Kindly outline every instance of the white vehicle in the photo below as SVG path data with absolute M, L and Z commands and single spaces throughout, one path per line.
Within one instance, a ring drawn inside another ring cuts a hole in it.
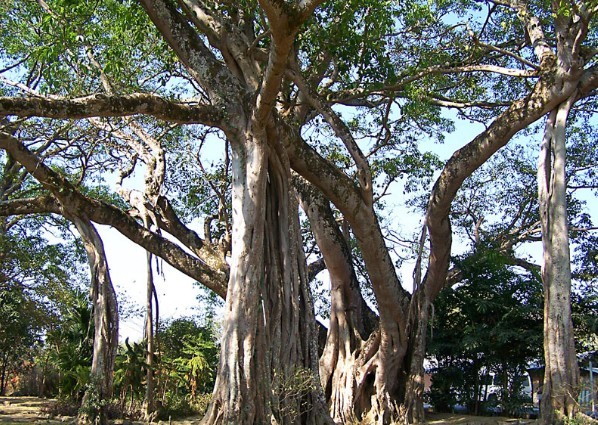
M 502 377 L 491 371 L 489 374 L 482 377 L 482 387 L 480 397 L 480 401 L 496 401 L 500 398 L 500 394 L 503 386 L 502 383 Z M 516 378 L 520 380 L 522 385 L 520 394 L 532 398 L 532 386 L 531 379 L 528 373 L 527 372 Z

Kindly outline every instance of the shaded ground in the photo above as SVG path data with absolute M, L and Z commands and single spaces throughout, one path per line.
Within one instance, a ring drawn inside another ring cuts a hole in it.
M 427 424 L 442 425 L 514 425 L 535 424 L 536 420 L 524 419 L 520 419 L 501 417 L 490 417 L 474 416 L 459 414 L 426 414 Z
M 50 418 L 47 412 L 47 407 L 56 402 L 56 400 L 22 396 L 23 397 L 0 397 L 0 425 L 19 425 L 26 424 L 49 425 L 70 425 L 75 423 L 75 417 L 62 416 Z M 201 417 L 194 417 L 181 420 L 172 420 L 170 423 L 178 425 L 190 425 L 199 421 Z M 144 425 L 146 422 L 141 422 L 125 420 L 117 420 L 113 422 L 116 425 Z M 170 422 L 159 421 L 155 423 L 164 425 Z
M 74 418 L 70 417 L 59 417 L 50 419 L 44 408 L 53 403 L 53 400 L 46 399 L 42 399 L 35 397 L 0 397 L 0 424 L 5 425 L 20 425 L 25 423 L 29 424 L 48 425 L 70 424 L 74 423 Z M 535 424 L 534 420 L 514 419 L 499 417 L 479 417 L 466 415 L 448 414 L 430 414 L 427 416 L 428 424 L 435 425 L 512 425 Z M 180 425 L 189 425 L 196 422 L 201 418 L 190 418 L 185 420 L 174 420 L 170 423 Z M 115 421 L 115 424 L 134 425 L 143 423 L 141 422 L 121 421 Z M 169 422 L 159 422 L 164 424 Z
M 60 424 L 71 421 L 72 423 L 72 418 L 57 418 L 49 420 L 48 415 L 44 413 L 43 408 L 49 405 L 53 401 L 34 397 L 0 397 L 0 421 L 3 425 L 10 424 L 34 423 L 35 424 Z

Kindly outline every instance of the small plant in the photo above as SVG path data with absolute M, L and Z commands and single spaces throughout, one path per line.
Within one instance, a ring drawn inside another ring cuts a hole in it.
M 167 420 L 173 418 L 180 418 L 198 415 L 203 415 L 206 411 L 211 399 L 211 394 L 204 394 L 200 393 L 195 396 L 187 395 L 182 395 L 173 393 L 169 393 L 162 404 L 158 408 L 158 418 L 162 420 Z
M 89 381 L 85 386 L 85 391 L 81 406 L 79 410 L 79 422 L 90 423 L 104 423 L 107 418 L 105 417 L 106 413 L 105 411 L 109 401 L 103 397 L 99 378 L 92 375 Z
M 577 415 L 572 418 L 566 417 L 564 417 L 562 421 L 564 425 L 594 425 L 598 424 L 598 420 L 592 418 L 592 417 L 579 413 Z
M 297 418 L 313 408 L 308 402 L 307 398 L 315 389 L 317 385 L 317 381 L 312 371 L 306 368 L 296 368 L 295 370 L 287 374 L 276 372 L 273 379 L 274 385 L 274 391 L 278 398 L 278 408 L 280 416 L 287 418 L 292 422 Z

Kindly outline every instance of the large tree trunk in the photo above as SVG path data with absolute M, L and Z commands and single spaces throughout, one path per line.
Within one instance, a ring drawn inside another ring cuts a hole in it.
M 295 184 L 300 194 L 302 207 L 307 215 L 318 246 L 321 251 L 330 277 L 331 291 L 331 304 L 329 325 L 323 352 L 319 360 L 321 384 L 324 389 L 330 412 L 334 421 L 345 423 L 357 420 L 354 403 L 357 396 L 356 375 L 356 359 L 361 349 L 377 323 L 377 319 L 363 299 L 353 266 L 350 249 L 346 240 L 335 220 L 328 201 L 314 188 L 297 178 Z
M 289 196 L 289 163 L 272 142 L 269 147 L 265 132 L 250 136 L 247 143 L 232 143 L 233 209 L 233 241 L 230 278 L 225 309 L 226 316 L 223 333 L 219 368 L 212 402 L 203 423 L 209 424 L 324 423 L 328 421 L 317 373 L 317 337 L 311 301 L 307 286 L 305 263 L 300 243 L 297 205 Z
M 542 143 L 538 171 L 538 187 L 542 232 L 544 262 L 542 268 L 542 277 L 544 289 L 544 335 L 545 375 L 542 396 L 542 423 L 547 424 L 562 423 L 565 417 L 573 417 L 577 411 L 577 398 L 579 382 L 579 373 L 574 344 L 573 326 L 571 315 L 571 274 L 567 216 L 565 163 L 566 159 L 565 129 L 568 115 L 575 98 L 574 94 L 550 113 L 546 126 L 544 139 Z
M 78 423 L 92 423 L 107 424 L 105 405 L 111 398 L 114 366 L 118 345 L 118 308 L 116 295 L 111 280 L 102 241 L 96 229 L 89 220 L 74 216 L 73 220 L 83 240 L 87 254 L 91 273 L 91 293 L 95 333 L 94 332 L 93 355 L 90 384 L 84 395 L 78 419 Z
M 333 217 L 326 199 L 315 191 L 307 189 L 304 184 L 300 184 L 303 207 L 307 214 L 318 245 L 324 257 L 331 281 L 331 302 L 330 321 L 325 348 L 320 359 L 320 374 L 332 417 L 336 422 L 360 421 L 386 423 L 399 417 L 410 422 L 423 421 L 423 359 L 425 355 L 425 340 L 430 306 L 429 293 L 423 291 L 423 287 L 416 284 L 416 292 L 407 305 L 398 304 L 396 308 L 410 320 L 406 329 L 407 338 L 403 356 L 396 350 L 391 358 L 396 364 L 394 370 L 379 368 L 382 330 L 372 331 L 377 321 L 361 295 L 354 271 L 349 248 Z M 376 381 L 394 380 L 393 386 L 384 386 L 387 395 L 393 398 L 389 401 L 378 396 Z M 413 276 L 417 282 L 421 282 L 421 272 Z M 387 402 L 391 408 L 380 409 Z M 422 248 L 425 241 L 425 233 L 421 242 Z
M 392 262 L 373 208 L 365 206 L 349 220 L 360 247 L 377 300 L 379 316 L 379 329 L 372 333 L 358 354 L 356 361 L 356 388 L 357 393 L 354 404 L 359 419 L 371 423 L 386 424 L 400 419 L 403 415 L 401 409 L 407 377 L 403 369 L 409 343 L 406 325 L 407 321 L 408 295 L 401 285 Z

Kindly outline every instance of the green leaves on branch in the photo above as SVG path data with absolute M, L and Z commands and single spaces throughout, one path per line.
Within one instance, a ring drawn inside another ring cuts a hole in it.
M 325 69 L 319 69 L 330 75 L 334 74 L 341 88 L 349 88 L 361 85 L 379 85 L 381 81 L 392 81 L 394 77 L 394 68 L 388 58 L 388 39 L 394 28 L 395 11 L 394 2 L 369 0 L 363 1 L 350 0 L 326 2 L 315 11 L 315 16 L 307 23 L 307 29 L 298 36 L 302 66 L 306 68 L 311 68 L 314 72 L 324 65 Z
M 101 73 L 122 93 L 137 91 L 141 85 L 151 90 L 160 86 L 157 76 L 173 68 L 174 62 L 172 53 L 168 53 L 164 43 L 136 1 L 81 2 L 66 0 L 48 0 L 43 7 L 36 2 L 18 2 L 1 6 L 0 21 L 3 29 L 0 47 L 15 61 L 26 58 L 25 65 L 14 69 L 22 83 L 30 84 L 35 77 L 40 91 L 46 93 L 69 95 L 86 94 L 103 90 L 98 85 L 98 78 Z

